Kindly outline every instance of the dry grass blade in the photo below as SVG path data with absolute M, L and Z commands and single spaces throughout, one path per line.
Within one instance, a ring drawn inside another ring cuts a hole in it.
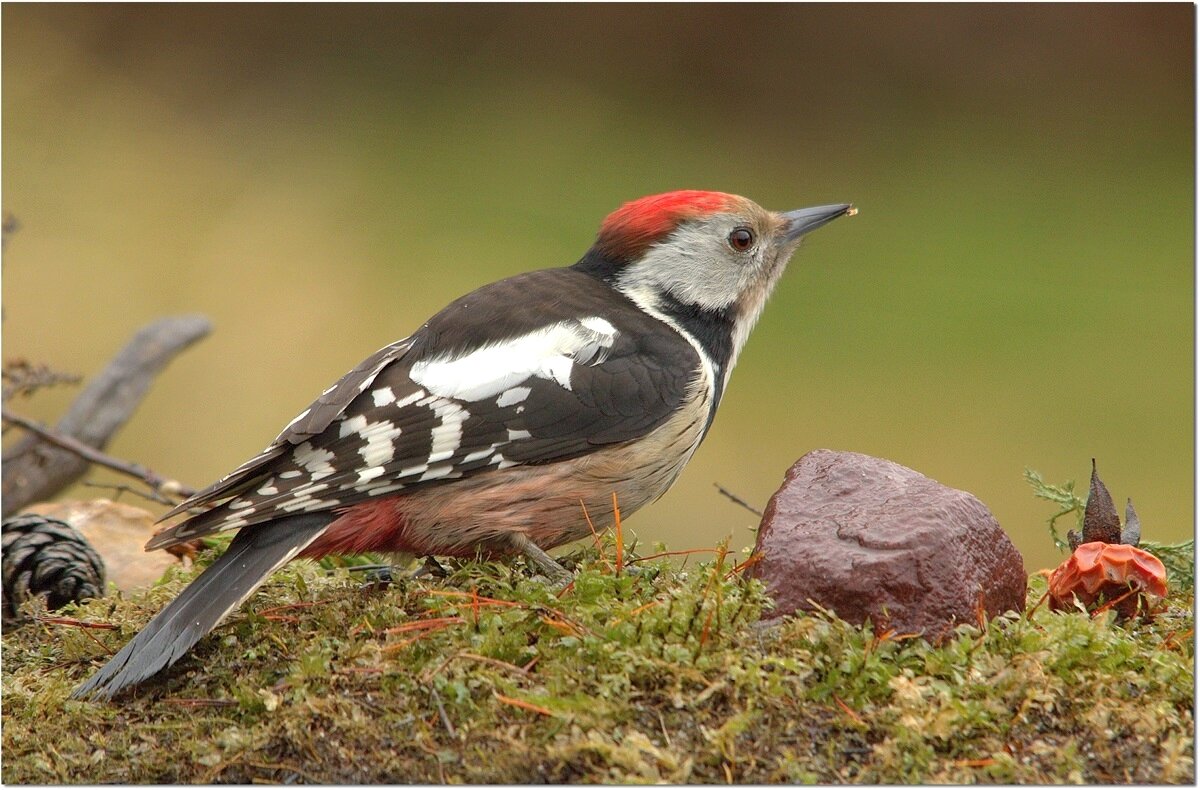
M 714 486 L 717 488 L 718 492 L 736 504 L 744 508 L 761 519 L 765 515 L 763 511 L 752 506 L 747 501 L 731 492 L 718 483 L 714 482 Z
M 643 556 L 631 558 L 629 564 L 639 563 L 667 557 L 678 556 L 688 556 L 703 553 L 718 553 L 720 548 L 715 547 L 711 548 L 700 548 L 680 550 L 665 551 Z
M 467 593 L 459 591 L 445 590 L 428 590 L 425 594 L 436 597 L 466 599 L 473 607 L 477 605 L 510 607 L 525 608 L 526 604 L 503 600 L 479 595 L 475 590 L 471 593 Z
M 165 698 L 161 701 L 165 704 L 199 708 L 204 707 L 232 707 L 238 704 L 235 700 L 221 699 L 195 698 Z
M 839 697 L 833 693 L 832 698 L 842 711 L 855 721 L 858 725 L 865 725 L 866 723 L 861 716 Z
M 623 572 L 623 549 L 624 547 L 622 526 L 619 506 L 616 492 L 614 491 L 612 495 L 612 501 L 615 533 L 616 539 L 615 543 L 616 547 L 615 572 L 618 576 Z
M 595 528 L 584 501 L 580 498 L 580 503 L 585 519 L 593 538 L 593 544 L 599 553 L 605 564 L 612 571 L 612 566 L 602 552 L 602 542 L 600 536 Z
M 110 630 L 119 630 L 120 626 L 110 623 L 85 621 L 64 617 L 47 617 L 43 616 L 36 618 L 37 622 L 51 624 L 62 625 L 71 627 L 95 629 Z
M 502 703 L 534 712 L 549 717 L 554 716 L 554 712 L 549 709 L 539 705 L 498 693 L 500 692 L 493 691 L 494 696 Z

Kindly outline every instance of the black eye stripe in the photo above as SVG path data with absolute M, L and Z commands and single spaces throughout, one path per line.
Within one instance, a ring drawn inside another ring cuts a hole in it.
M 754 243 L 754 234 L 749 228 L 743 227 L 739 227 L 732 230 L 728 238 L 728 242 L 735 251 L 743 252 L 749 249 Z

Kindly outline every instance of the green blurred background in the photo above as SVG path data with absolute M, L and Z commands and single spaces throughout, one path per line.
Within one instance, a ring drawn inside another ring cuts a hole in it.
M 757 519 L 715 492 L 716 481 L 761 507 L 799 456 L 819 446 L 882 455 L 982 498 L 1013 537 L 1032 571 L 1059 561 L 1044 528 L 1053 506 L 1033 498 L 1021 475 L 1025 465 L 1084 489 L 1093 455 L 1117 502 L 1134 497 L 1148 538 L 1169 542 L 1192 534 L 1194 513 L 1194 9 L 1189 5 L 690 5 L 86 6 L 5 4 L 3 14 L 3 206 L 23 224 L 5 250 L 3 352 L 93 375 L 140 325 L 165 314 L 204 312 L 217 331 L 168 369 L 110 451 L 201 486 L 253 454 L 330 382 L 376 348 L 410 332 L 445 302 L 479 285 L 520 271 L 571 263 L 589 246 L 601 217 L 625 200 L 657 191 L 693 187 L 742 193 L 775 210 L 853 200 L 862 213 L 813 234 L 779 287 L 741 361 L 712 432 L 677 487 L 629 523 L 641 537 L 678 547 L 709 546 L 727 534 L 745 546 Z M 13 406 L 39 419 L 55 420 L 76 392 L 60 388 Z

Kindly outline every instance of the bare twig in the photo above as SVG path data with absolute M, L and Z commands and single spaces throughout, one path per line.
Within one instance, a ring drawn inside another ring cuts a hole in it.
M 534 712 L 544 716 L 550 717 L 554 716 L 553 711 L 545 707 L 520 699 L 511 697 L 501 694 L 493 689 L 493 695 L 501 702 L 516 707 Z
M 2 373 L 4 383 L 2 397 L 5 402 L 15 396 L 29 396 L 38 390 L 63 384 L 76 385 L 83 379 L 80 375 L 53 370 L 46 364 L 35 364 L 23 358 L 5 360 Z
M 53 430 L 55 435 L 73 440 L 76 444 L 69 448 L 48 439 L 45 428 L 40 432 L 23 425 L 35 435 L 14 444 L 3 456 L 2 513 L 6 517 L 32 502 L 48 498 L 80 478 L 91 463 L 103 463 L 78 451 L 80 445 L 99 452 L 129 418 L 145 395 L 156 375 L 180 352 L 211 332 L 211 323 L 204 316 L 194 315 L 161 319 L 141 329 L 104 369 L 94 377 Z M 127 473 L 126 469 L 103 464 Z M 142 474 L 134 473 L 136 477 L 147 480 Z
M 81 483 L 84 487 L 97 488 L 112 491 L 114 501 L 118 500 L 122 494 L 128 493 L 167 506 L 174 506 L 177 501 L 168 498 L 153 489 L 144 489 L 119 483 L 102 483 L 86 480 Z M 184 496 L 183 491 L 187 488 L 177 483 L 180 496 Z
M 37 617 L 38 622 L 75 627 L 108 630 L 119 630 L 119 626 L 111 623 L 84 621 L 73 618 L 61 617 Z
M 457 734 L 453 725 L 448 716 L 440 696 L 435 687 L 430 687 L 432 699 L 435 703 L 440 719 L 448 734 L 453 738 L 457 738 Z
M 428 683 L 452 662 L 458 658 L 468 659 L 491 665 L 503 670 L 515 672 L 524 675 L 529 674 L 527 669 L 507 662 L 465 651 L 462 651 L 449 656 L 436 667 L 423 673 L 420 678 L 422 682 Z
M 163 698 L 162 703 L 178 705 L 185 707 L 227 707 L 239 704 L 233 700 L 202 698 Z
M 744 500 L 726 489 L 718 483 L 713 483 L 719 493 L 730 499 L 734 503 L 739 505 L 761 518 L 764 512 L 755 508 Z
M 714 547 L 712 548 L 700 548 L 680 550 L 675 550 L 659 552 L 650 555 L 635 557 L 629 560 L 629 564 L 647 561 L 669 556 L 686 556 L 698 553 L 719 553 L 719 548 Z
M 17 218 L 12 213 L 5 213 L 0 224 L 0 249 L 6 248 L 9 239 L 14 233 L 20 229 L 21 225 Z
M 155 491 L 175 494 L 186 497 L 195 491 L 177 482 L 163 477 L 141 465 L 114 458 L 79 441 L 3 408 L 0 413 L 4 421 L 16 425 L 37 436 L 46 442 L 73 454 L 86 462 L 102 466 L 143 481 Z

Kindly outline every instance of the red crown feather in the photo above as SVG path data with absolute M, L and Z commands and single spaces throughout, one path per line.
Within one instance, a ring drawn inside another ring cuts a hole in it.
M 732 209 L 738 200 L 737 196 L 719 192 L 695 190 L 679 190 L 640 198 L 626 203 L 611 213 L 602 223 L 597 239 L 597 246 L 609 256 L 629 260 L 640 256 L 648 247 L 668 234 L 684 221 Z

